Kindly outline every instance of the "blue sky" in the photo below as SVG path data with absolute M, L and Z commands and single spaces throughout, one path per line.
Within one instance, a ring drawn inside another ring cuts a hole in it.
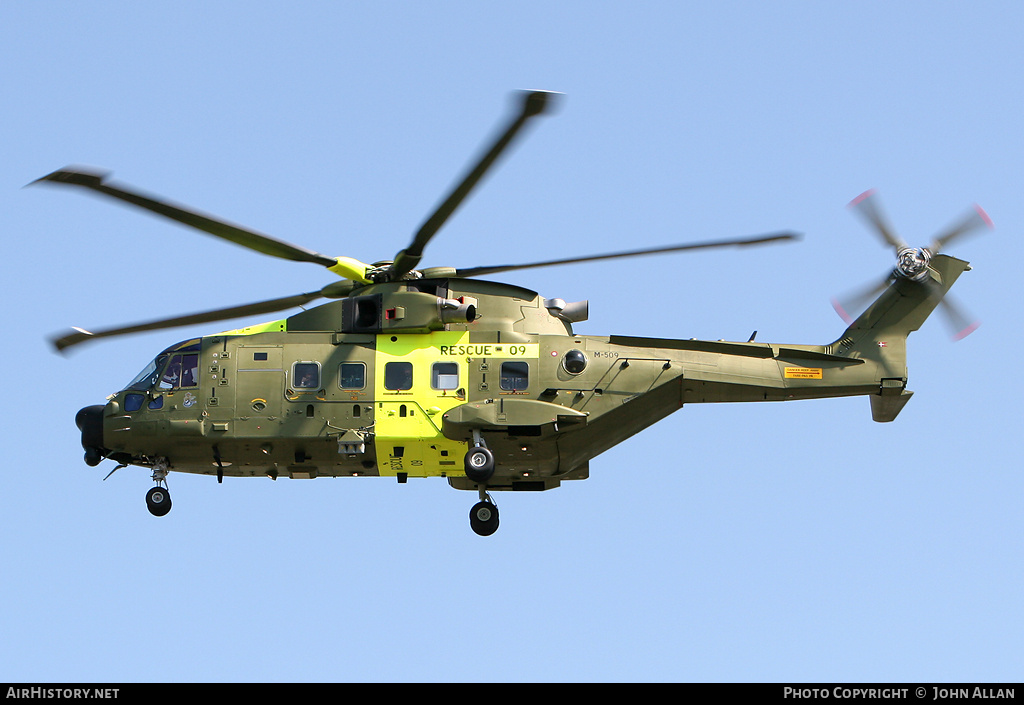
M 686 3 L 476 2 L 119 3 L 5 3 L 0 6 L 0 60 L 5 108 L 0 173 L 8 403 L 3 435 L 8 458 L 1 486 L 0 681 L 1020 681 L 1024 629 L 1019 401 L 1022 391 L 1013 356 L 1022 332 L 1020 255 L 1024 12 L 1019 2 Z M 550 297 L 590 300 L 591 319 L 576 332 L 674 337 L 824 344 L 844 330 L 828 300 L 886 272 L 891 255 L 845 205 L 874 187 L 903 238 L 920 245 L 977 201 L 997 227 L 949 250 L 973 264 L 953 292 L 983 326 L 955 345 L 936 316 L 909 339 L 911 401 L 894 424 L 872 423 L 867 400 L 690 406 L 591 462 L 591 479 L 541 494 L 500 495 L 501 529 L 487 540 L 471 533 L 466 516 L 475 498 L 438 480 L 229 480 L 171 475 L 174 511 L 160 520 L 146 512 L 147 471 L 84 466 L 73 414 L 121 387 L 167 344 L 222 326 L 153 333 L 88 346 L 67 358 L 51 353 L 45 338 L 70 326 L 103 327 L 309 291 L 329 282 L 319 268 L 273 260 L 94 197 L 26 183 L 70 163 L 111 169 L 120 180 L 319 251 L 374 261 L 400 249 L 505 116 L 513 89 L 565 92 L 559 113 L 540 122 L 429 245 L 424 265 L 474 266 L 793 229 L 805 235 L 798 244 L 521 272 L 504 278 Z

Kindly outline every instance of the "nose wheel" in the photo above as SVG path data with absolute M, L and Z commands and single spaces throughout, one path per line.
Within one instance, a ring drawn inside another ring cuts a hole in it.
M 164 487 L 158 486 L 150 489 L 147 493 L 146 498 L 147 507 L 153 516 L 164 516 L 171 510 L 171 499 L 168 490 Z
M 166 478 L 169 467 L 169 464 L 165 458 L 160 458 L 153 467 L 153 473 L 152 478 L 158 485 L 149 490 L 146 495 L 146 501 L 147 507 L 151 514 L 160 517 L 165 515 L 171 510 L 171 498 L 166 486 Z

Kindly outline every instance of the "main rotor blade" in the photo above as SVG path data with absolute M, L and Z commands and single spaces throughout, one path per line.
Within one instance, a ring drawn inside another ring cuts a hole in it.
M 456 277 L 472 277 L 503 272 L 568 264 L 670 253 L 691 250 L 754 245 L 790 240 L 799 239 L 799 235 L 795 233 L 782 232 L 756 237 L 692 243 L 665 247 L 620 252 L 523 264 L 488 266 L 456 269 Z
M 936 236 L 930 251 L 935 254 L 955 239 L 961 238 L 984 227 L 993 228 L 993 223 L 985 211 L 976 204 L 971 211 L 960 221 L 951 226 L 940 235 Z
M 884 215 L 878 202 L 876 191 L 873 189 L 866 191 L 850 202 L 849 206 L 856 211 L 869 222 L 887 243 L 894 248 L 897 252 L 907 246 L 906 242 L 896 234 Z
M 226 320 L 245 316 L 269 313 L 297 307 L 324 296 L 321 291 L 317 291 L 238 306 L 148 322 L 122 327 L 91 332 L 75 327 L 74 332 L 51 340 L 56 349 L 61 352 L 73 346 L 96 339 L 123 335 L 140 332 L 165 329 L 195 324 Z
M 390 279 L 397 279 L 415 268 L 421 258 L 426 245 L 465 199 L 480 180 L 507 148 L 529 119 L 546 112 L 559 94 L 541 91 L 521 92 L 522 102 L 518 112 L 507 127 L 475 165 L 427 220 L 422 225 L 407 248 L 399 252 L 390 268 Z
M 136 191 L 123 185 L 114 185 L 106 180 L 107 173 L 71 167 L 56 171 L 33 182 L 37 183 L 43 181 L 84 187 L 164 216 L 212 235 L 264 254 L 293 261 L 309 262 L 329 267 L 336 265 L 336 259 L 227 222 L 213 216 L 201 213 L 148 194 Z

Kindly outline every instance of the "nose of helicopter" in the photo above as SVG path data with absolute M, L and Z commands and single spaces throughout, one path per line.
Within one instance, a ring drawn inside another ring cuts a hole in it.
M 93 405 L 81 409 L 76 415 L 75 422 L 81 433 L 82 446 L 85 450 L 85 463 L 90 466 L 97 466 L 103 459 L 103 405 Z

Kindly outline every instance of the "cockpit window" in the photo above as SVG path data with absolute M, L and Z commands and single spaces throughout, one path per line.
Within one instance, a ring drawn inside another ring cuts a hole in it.
M 150 362 L 129 384 L 125 389 L 142 390 L 146 390 L 155 385 L 159 377 L 158 371 L 166 361 L 167 355 L 162 355 Z
M 161 376 L 158 388 L 166 390 L 171 389 L 195 387 L 198 385 L 198 360 L 199 356 L 196 352 L 187 354 L 176 354 L 171 357 Z
M 147 390 L 153 387 L 164 378 L 159 374 L 173 353 L 199 353 L 202 339 L 196 338 L 180 342 L 167 348 L 152 361 L 127 385 L 125 389 L 140 390 Z M 196 386 L 198 382 L 198 355 L 191 355 L 195 360 L 194 364 L 189 368 L 186 360 L 184 365 L 190 372 L 191 380 L 191 384 L 180 384 L 175 386 Z M 173 388 L 163 386 L 161 381 L 161 389 Z M 182 358 L 182 354 L 176 357 Z

